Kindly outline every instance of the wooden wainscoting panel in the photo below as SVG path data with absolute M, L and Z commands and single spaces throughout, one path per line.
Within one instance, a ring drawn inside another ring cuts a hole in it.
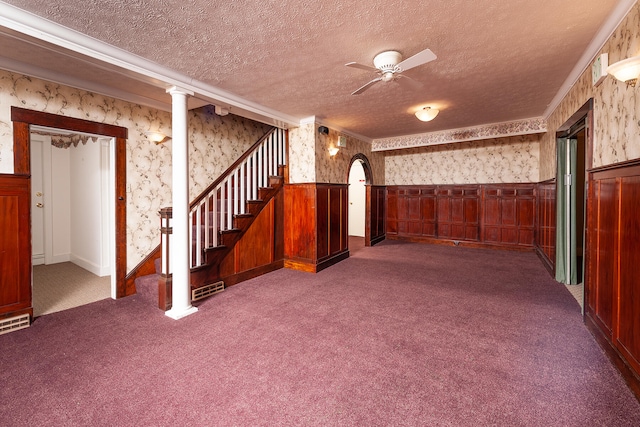
M 28 175 L 10 175 L 0 174 L 0 227 L 2 231 L 0 235 L 0 264 L 2 268 L 0 275 L 0 318 L 11 317 L 27 313 L 32 317 L 33 313 L 31 303 L 32 297 L 31 276 L 32 261 L 30 227 L 30 183 Z
M 315 263 L 317 256 L 316 213 L 316 191 L 315 184 L 286 184 L 285 189 L 285 258 L 292 259 L 297 259 L 303 262 Z
M 619 250 L 618 254 L 619 264 L 618 291 L 613 293 L 617 295 L 617 306 L 614 312 L 617 316 L 616 323 L 618 327 L 615 333 L 618 345 L 629 362 L 637 372 L 640 372 L 640 280 L 638 275 L 640 263 L 640 176 L 619 178 L 620 213 L 619 218 Z
M 536 198 L 537 207 L 536 212 L 534 240 L 534 244 L 538 255 L 549 272 L 554 276 L 555 270 L 555 252 L 556 218 L 556 181 L 553 179 L 542 182 L 537 185 Z
M 597 219 L 597 230 L 590 230 L 596 234 L 596 273 L 591 284 L 590 288 L 595 298 L 593 308 L 596 319 L 605 334 L 611 337 L 612 330 L 614 299 L 614 293 L 616 277 L 617 239 L 618 211 L 617 183 L 615 178 L 599 180 L 596 184 Z
M 386 234 L 385 221 L 385 201 L 386 187 L 382 186 L 366 185 L 366 195 L 365 242 L 365 246 L 371 246 L 385 239 Z

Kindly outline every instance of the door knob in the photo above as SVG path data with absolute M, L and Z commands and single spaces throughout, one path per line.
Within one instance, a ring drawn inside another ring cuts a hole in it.
M 37 202 L 36 207 L 41 208 L 43 207 L 43 204 L 42 203 L 38 203 Z

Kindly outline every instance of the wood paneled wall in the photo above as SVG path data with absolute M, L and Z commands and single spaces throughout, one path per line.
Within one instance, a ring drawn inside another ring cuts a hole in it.
M 555 258 L 556 254 L 555 250 L 556 240 L 556 180 L 552 179 L 538 184 L 537 189 L 536 233 L 535 241 L 536 251 L 541 260 L 553 277 L 555 273 Z
M 310 272 L 317 272 L 349 256 L 347 219 L 348 209 L 348 184 L 307 183 L 309 184 L 285 184 L 285 241 L 284 245 L 285 257 L 285 267 Z
M 386 205 L 385 200 L 386 186 L 381 186 L 367 185 L 366 189 L 365 246 L 371 246 L 385 239 L 386 229 L 385 217 L 386 215 Z
M 466 244 L 531 249 L 534 243 L 536 203 L 536 184 L 499 184 L 483 185 L 401 186 L 387 186 L 387 238 L 420 241 L 442 242 L 449 241 Z
M 591 170 L 589 174 L 589 193 L 587 211 L 587 240 L 585 294 L 585 319 L 587 324 L 616 364 L 635 393 L 640 396 L 640 289 L 638 275 L 638 268 L 640 261 L 640 160 Z
M 32 304 L 31 272 L 32 264 L 31 260 L 30 211 L 30 181 L 28 175 L 10 175 L 0 174 L 0 237 L 0 319 L 26 314 L 33 315 Z

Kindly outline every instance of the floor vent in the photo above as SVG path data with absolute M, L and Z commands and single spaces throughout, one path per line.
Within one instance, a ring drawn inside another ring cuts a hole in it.
M 26 328 L 30 326 L 30 315 L 28 314 L 18 316 L 1 320 L 0 321 L 0 335 L 11 332 L 17 330 Z
M 212 295 L 220 292 L 224 290 L 224 282 L 220 281 L 215 283 L 211 284 L 192 290 L 192 301 L 200 300 Z

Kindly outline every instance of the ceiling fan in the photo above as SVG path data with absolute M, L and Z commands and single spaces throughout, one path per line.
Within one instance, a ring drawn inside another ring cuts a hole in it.
M 373 61 L 375 68 L 370 66 L 364 65 L 354 62 L 347 63 L 346 66 L 375 72 L 380 76 L 372 80 L 352 93 L 352 95 L 356 95 L 360 94 L 369 88 L 374 84 L 381 81 L 384 82 L 397 81 L 402 84 L 408 85 L 411 89 L 418 89 L 422 87 L 421 83 L 401 74 L 402 72 L 434 60 L 438 57 L 428 48 L 402 61 L 402 55 L 396 51 L 385 51 L 375 56 Z

